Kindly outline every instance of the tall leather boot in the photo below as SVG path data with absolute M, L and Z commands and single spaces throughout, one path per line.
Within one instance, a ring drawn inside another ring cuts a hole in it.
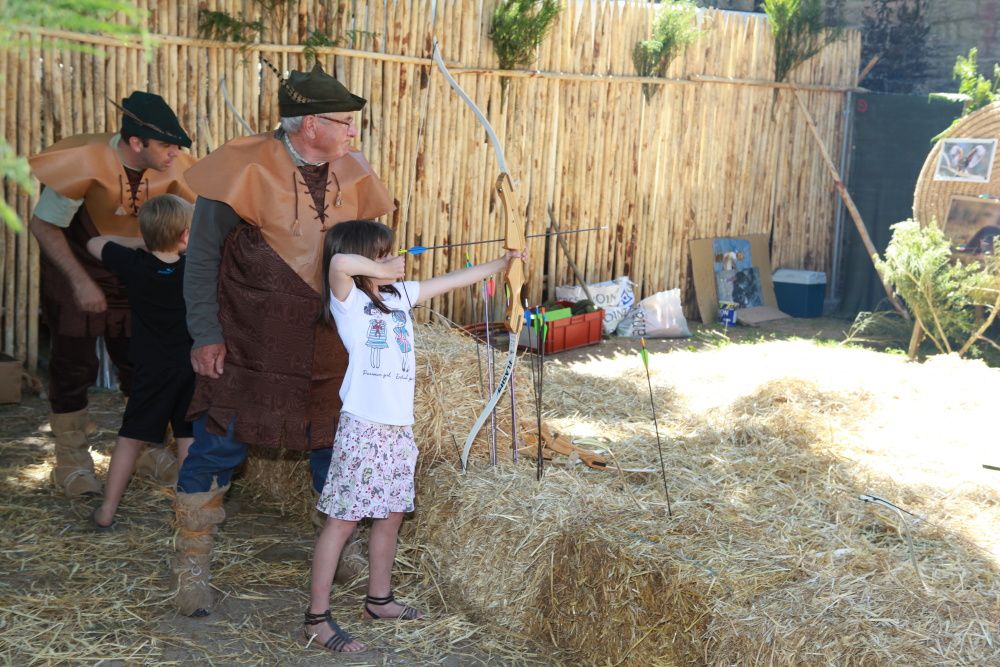
M 176 485 L 178 473 L 177 459 L 166 446 L 155 446 L 143 445 L 136 463 L 135 473 L 139 476 L 149 478 L 159 485 L 172 487 Z
M 55 465 L 51 473 L 52 482 L 63 490 L 68 498 L 79 498 L 102 495 L 102 486 L 94 474 L 94 466 L 87 439 L 87 429 L 91 423 L 86 408 L 75 412 L 54 414 L 50 414 L 50 422 L 55 443 Z
M 205 492 L 191 493 L 177 492 L 175 502 L 176 524 L 176 555 L 172 570 L 173 580 L 176 592 L 175 602 L 179 612 L 187 616 L 198 617 L 207 616 L 212 608 L 214 597 L 210 585 L 210 564 L 215 535 L 225 516 L 223 502 L 230 485 L 219 487 L 213 482 L 211 490 Z

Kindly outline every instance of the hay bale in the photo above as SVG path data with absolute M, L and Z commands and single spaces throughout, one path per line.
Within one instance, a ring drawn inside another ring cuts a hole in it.
M 527 466 L 506 466 L 463 474 L 444 464 L 425 475 L 420 491 L 424 509 L 414 530 L 436 562 L 449 564 L 439 573 L 448 598 L 465 603 L 478 620 L 521 632 L 534 641 L 551 641 L 563 659 L 577 663 L 652 664 L 994 664 L 1000 657 L 995 626 L 999 585 L 990 557 L 950 530 L 921 521 L 910 527 L 921 570 L 913 570 L 896 516 L 861 504 L 856 494 L 873 486 L 899 502 L 917 505 L 920 493 L 871 474 L 833 453 L 834 441 L 866 413 L 870 396 L 823 391 L 809 382 L 787 379 L 771 382 L 725 409 L 712 411 L 706 419 L 677 419 L 665 430 L 672 443 L 665 451 L 675 514 L 668 518 L 659 479 L 650 475 L 643 481 L 598 472 L 552 468 L 539 485 Z M 651 425 L 608 421 L 604 432 L 619 443 L 619 459 L 650 462 L 656 457 Z M 581 388 L 588 380 L 556 368 L 552 380 Z M 627 405 L 609 406 L 613 414 L 629 413 Z
M 570 660 L 592 664 L 596 656 L 616 663 L 638 646 L 638 664 L 653 664 L 648 657 L 689 665 L 697 656 L 691 651 L 703 623 L 697 622 L 700 592 L 711 588 L 707 582 L 693 583 L 706 576 L 699 567 L 665 555 L 668 549 L 644 518 L 639 518 L 631 497 L 616 487 L 616 478 L 601 472 L 583 473 L 551 468 L 541 485 L 527 479 L 530 467 L 505 465 L 465 475 L 444 464 L 429 472 L 421 488 L 424 510 L 415 529 L 437 561 L 449 563 L 441 574 L 450 600 L 464 603 L 466 611 L 481 623 L 511 628 L 535 641 L 552 643 Z M 657 514 L 666 514 L 665 504 L 657 502 L 654 507 Z

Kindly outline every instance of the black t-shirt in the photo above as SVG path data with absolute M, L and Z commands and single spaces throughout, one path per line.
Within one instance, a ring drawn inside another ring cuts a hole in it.
M 127 288 L 132 320 L 129 359 L 134 364 L 190 363 L 191 338 L 186 327 L 186 312 L 183 294 L 183 278 L 185 259 L 182 255 L 176 263 L 165 263 L 149 252 L 130 249 L 109 241 L 102 250 L 102 260 L 105 266 L 120 277 Z

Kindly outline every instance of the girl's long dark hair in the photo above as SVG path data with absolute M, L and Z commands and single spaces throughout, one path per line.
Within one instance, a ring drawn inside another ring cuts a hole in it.
M 329 324 L 334 324 L 330 308 L 332 296 L 329 280 L 329 267 L 334 254 L 355 254 L 374 260 L 392 253 L 394 249 L 394 233 L 388 226 L 373 220 L 351 220 L 336 224 L 327 232 L 324 241 L 323 264 L 323 277 L 325 292 L 323 319 Z M 366 276 L 353 276 L 354 284 L 370 298 L 373 304 L 387 315 L 392 310 L 383 303 L 380 293 L 387 293 L 399 296 L 398 290 L 390 285 L 376 287 L 374 280 Z

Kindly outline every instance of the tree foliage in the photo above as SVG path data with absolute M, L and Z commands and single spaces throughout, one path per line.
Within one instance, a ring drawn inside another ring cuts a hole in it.
M 255 32 L 258 37 L 263 33 L 265 26 L 262 20 L 247 21 L 242 15 L 235 17 L 225 12 L 200 9 L 198 15 L 198 34 L 203 38 L 223 42 L 237 42 L 246 45 L 253 41 Z
M 32 28 L 58 29 L 106 35 L 121 39 L 139 40 L 146 46 L 149 42 L 149 34 L 145 27 L 145 15 L 133 3 L 126 0 L 49 0 L 42 2 L 27 0 L 8 0 L 0 3 L 0 48 L 17 51 L 28 47 L 30 40 L 18 37 L 22 31 L 30 32 Z M 0 140 L 0 176 L 11 180 L 29 192 L 33 186 L 27 161 L 16 153 L 6 140 Z M 22 226 L 15 209 L 4 200 L 0 200 L 0 216 L 9 227 L 20 231 Z M 76 47 L 99 54 L 99 49 Z M 55 43 L 58 48 L 66 48 L 73 45 Z
M 764 0 L 763 7 L 774 38 L 775 63 L 774 76 L 776 82 L 783 82 L 794 69 L 817 54 L 826 46 L 841 37 L 843 29 L 839 26 L 827 26 L 827 13 L 822 0 Z
M 327 34 L 319 30 L 313 30 L 302 43 L 304 47 L 303 54 L 307 61 L 315 61 L 317 57 L 317 49 L 334 47 L 338 45 L 339 40 L 330 38 Z
M 1000 64 L 994 63 L 993 68 L 993 79 L 989 80 L 979 73 L 977 59 L 979 51 L 975 48 L 971 48 L 968 57 L 958 56 L 953 71 L 953 79 L 959 80 L 958 93 L 932 93 L 929 97 L 943 99 L 954 102 L 961 102 L 963 106 L 961 117 L 965 116 L 996 101 L 1000 101 Z
M 561 10 L 559 3 L 555 0 L 504 0 L 495 9 L 490 21 L 489 36 L 493 43 L 501 69 L 513 69 L 518 66 L 528 66 L 534 61 L 535 51 Z
M 877 56 L 879 60 L 864 81 L 865 87 L 879 92 L 909 93 L 920 88 L 926 80 L 928 72 L 927 44 L 930 27 L 927 20 L 929 0 L 872 0 L 862 13 L 862 59 L 864 63 Z
M 700 33 L 695 20 L 697 11 L 696 5 L 690 0 L 676 0 L 672 2 L 664 2 L 657 14 L 650 38 L 636 43 L 633 49 L 632 58 L 637 74 L 644 77 L 664 76 L 670 63 L 686 46 L 694 41 Z M 643 84 L 643 93 L 648 101 L 660 87 L 650 84 Z
M 931 93 L 929 97 L 963 104 L 962 112 L 947 129 L 934 137 L 931 141 L 936 142 L 948 135 L 962 118 L 979 109 L 1000 100 L 1000 64 L 994 63 L 993 68 L 993 79 L 989 80 L 979 73 L 977 61 L 977 48 L 971 48 L 968 57 L 958 56 L 953 71 L 953 78 L 959 80 L 958 93 Z
M 124 39 L 140 38 L 144 43 L 148 41 L 144 12 L 137 8 L 134 3 L 126 0 L 47 0 L 43 2 L 28 0 L 8 0 L 0 3 L 0 37 L 4 48 L 21 48 L 26 42 L 12 38 L 17 30 L 39 28 L 58 29 L 98 34 Z

